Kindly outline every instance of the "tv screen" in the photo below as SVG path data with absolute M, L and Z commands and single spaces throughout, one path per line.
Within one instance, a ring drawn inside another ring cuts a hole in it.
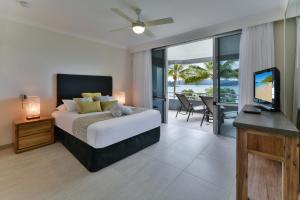
M 254 102 L 265 108 L 269 110 L 278 111 L 280 111 L 280 73 L 278 69 L 274 67 L 275 68 L 271 68 L 260 71 L 255 72 L 254 75 Z
M 273 102 L 274 96 L 274 88 L 273 75 L 273 71 L 267 71 L 261 73 L 255 74 L 255 98 L 271 103 Z

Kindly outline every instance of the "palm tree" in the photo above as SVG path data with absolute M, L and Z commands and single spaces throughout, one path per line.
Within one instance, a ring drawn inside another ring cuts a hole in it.
M 233 60 L 226 60 L 225 62 L 220 65 L 220 76 L 223 78 L 227 79 L 234 78 L 238 78 L 238 69 L 232 69 L 232 65 L 233 65 L 235 61 Z M 211 61 L 204 63 L 206 69 L 210 75 L 210 78 L 213 78 L 213 62 Z
M 174 97 L 175 99 L 176 88 L 177 80 L 180 79 L 185 80 L 186 76 L 185 75 L 186 70 L 183 66 L 183 65 L 178 64 L 174 64 L 174 65 L 168 68 L 168 76 L 173 78 L 174 81 L 173 86 Z
M 208 78 L 210 77 L 208 70 L 202 68 L 196 65 L 189 65 L 186 72 L 185 73 L 186 78 L 185 79 L 185 83 L 195 83 Z

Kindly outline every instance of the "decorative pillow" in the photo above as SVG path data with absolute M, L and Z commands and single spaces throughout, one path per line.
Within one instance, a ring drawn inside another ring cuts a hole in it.
M 81 114 L 95 112 L 101 112 L 102 110 L 101 111 L 100 101 L 96 101 L 94 102 L 79 102 L 78 105 L 79 111 L 77 111 Z
M 93 101 L 92 97 L 86 97 L 84 98 L 74 98 L 72 99 L 76 102 L 74 103 L 85 102 L 93 102 Z
M 133 113 L 133 110 L 129 107 L 122 105 L 121 108 L 122 113 L 126 115 L 129 115 Z
M 76 111 L 76 104 L 74 100 L 64 100 L 66 99 L 62 100 L 67 110 L 67 111 L 72 112 L 72 111 Z
M 95 98 L 101 96 L 101 93 L 99 92 L 95 93 L 83 93 L 80 95 L 84 98 L 86 98 L 90 97 L 95 101 L 96 101 Z
M 56 107 L 56 110 L 61 111 L 67 111 L 67 109 L 65 105 L 66 104 L 61 104 L 60 106 Z
M 109 110 L 114 106 L 118 104 L 118 101 L 116 100 L 112 101 L 101 102 L 101 107 L 103 111 L 108 111 Z
M 94 101 L 98 101 L 99 100 L 101 102 L 112 101 L 115 99 L 111 96 L 108 95 L 104 96 L 98 96 L 94 98 Z
M 86 97 L 88 98 L 73 98 L 73 100 L 74 100 L 76 104 L 76 109 L 78 113 L 80 109 L 78 104 L 81 102 L 93 102 L 93 99 L 90 97 Z
M 118 104 L 117 104 L 113 106 L 110 110 L 113 117 L 121 117 L 123 113 L 122 114 L 121 106 Z

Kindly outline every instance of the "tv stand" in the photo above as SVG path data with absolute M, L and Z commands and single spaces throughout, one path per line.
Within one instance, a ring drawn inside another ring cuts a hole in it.
M 283 113 L 279 112 L 270 112 L 262 111 L 260 115 L 256 115 L 244 113 L 245 106 L 235 120 L 233 124 L 237 129 L 237 139 L 236 144 L 237 150 L 236 167 L 237 171 L 236 182 L 236 199 L 240 200 L 257 199 L 284 200 L 298 200 L 299 172 L 299 131 L 292 122 L 287 119 Z

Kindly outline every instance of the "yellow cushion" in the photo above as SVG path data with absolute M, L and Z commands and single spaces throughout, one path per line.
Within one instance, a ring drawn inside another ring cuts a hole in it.
M 95 112 L 101 112 L 102 110 L 101 111 L 100 101 L 96 101 L 94 102 L 79 102 L 78 105 L 79 111 L 77 111 L 81 114 Z
M 101 93 L 99 92 L 95 93 L 83 93 L 81 94 L 83 98 L 87 98 L 90 97 L 94 100 L 96 99 L 94 98 L 101 96 Z
M 116 100 L 112 101 L 109 101 L 101 102 L 101 105 L 102 111 L 108 111 L 109 110 L 119 102 Z

